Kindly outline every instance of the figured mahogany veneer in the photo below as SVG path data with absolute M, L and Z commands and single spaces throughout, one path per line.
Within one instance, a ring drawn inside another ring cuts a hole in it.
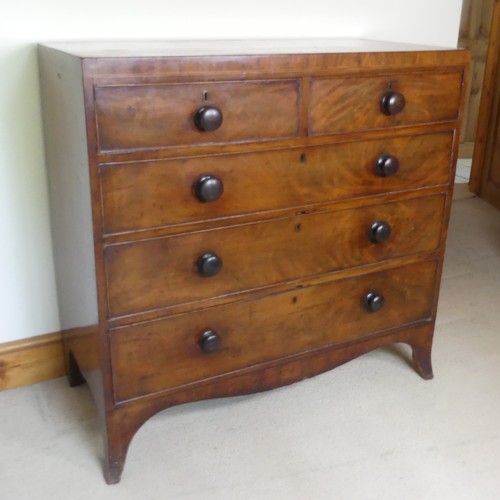
M 257 300 L 248 300 L 118 329 L 111 332 L 111 354 L 114 371 L 115 397 L 120 401 L 158 391 L 192 383 L 303 352 L 375 334 L 383 330 L 431 318 L 434 299 L 435 280 L 437 261 L 431 261 L 392 270 L 366 274 L 362 277 L 331 281 L 319 285 L 296 289 Z M 199 337 L 207 327 L 217 333 L 221 340 L 221 347 L 216 355 L 205 354 L 198 346 Z M 363 297 L 371 290 L 377 290 L 385 299 L 384 305 L 379 311 L 371 312 L 363 305 Z
M 268 81 L 264 82 L 198 83 L 184 84 L 96 87 L 95 92 L 98 141 L 100 150 L 134 149 L 196 144 L 207 142 L 211 143 L 245 141 L 294 137 L 299 134 L 299 100 L 300 86 L 299 81 Z M 208 134 L 201 134 L 193 118 L 199 109 L 212 104 L 221 110 L 224 127 L 220 127 Z
M 313 79 L 311 83 L 310 124 L 311 135 L 321 135 L 392 127 L 415 124 L 457 120 L 462 87 L 462 71 L 448 73 L 421 73 L 408 75 L 388 74 L 381 76 L 334 78 Z M 384 112 L 382 100 L 386 93 L 391 90 L 396 91 L 405 97 L 404 111 L 393 115 Z M 352 109 L 356 109 L 356 113 L 353 117 Z M 373 98 L 380 95 L 380 99 Z
M 100 174 L 105 233 L 113 233 L 220 218 L 229 216 L 352 198 L 447 184 L 449 180 L 453 135 L 449 132 L 438 133 L 347 143 L 325 146 L 236 154 L 195 157 L 147 162 L 133 162 L 102 165 Z M 217 203 L 200 203 L 194 191 L 197 182 L 206 174 L 219 178 L 223 185 L 223 191 Z M 383 155 L 390 155 L 398 159 L 400 167 L 397 175 L 383 178 L 376 171 L 377 160 Z
M 371 206 L 294 217 L 179 235 L 107 246 L 105 252 L 109 313 L 113 317 L 239 292 L 348 268 L 414 254 L 431 252 L 439 248 L 445 197 L 441 194 L 433 196 Z M 216 275 L 207 277 L 200 272 L 197 265 L 198 259 L 207 252 L 212 252 L 222 260 L 222 267 Z M 370 238 L 370 227 L 376 221 L 385 221 L 392 229 L 390 237 L 384 243 L 375 243 Z
M 105 429 L 105 481 L 119 482 L 130 440 L 150 416 L 173 405 L 210 398 L 247 394 L 282 386 L 325 371 L 383 345 L 401 341 L 411 345 L 415 370 L 425 379 L 432 378 L 431 349 L 449 212 L 468 62 L 468 53 L 370 41 L 292 40 L 267 42 L 171 42 L 58 44 L 39 48 L 54 248 L 62 328 L 71 332 L 64 340 L 70 384 L 89 383 Z

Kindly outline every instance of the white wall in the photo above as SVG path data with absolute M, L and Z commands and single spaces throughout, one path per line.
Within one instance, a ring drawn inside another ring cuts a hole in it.
M 286 37 L 358 37 L 456 47 L 462 0 L 323 0 L 294 1 L 288 0 L 255 0 L 245 3 L 234 0 L 186 0 L 173 2 L 170 7 L 168 0 L 87 0 L 81 3 L 62 0 L 16 0 L 3 5 L 0 21 L 0 239 L 0 343 L 60 330 L 53 268 L 44 159 L 35 43 L 46 40 L 117 38 L 183 38 Z

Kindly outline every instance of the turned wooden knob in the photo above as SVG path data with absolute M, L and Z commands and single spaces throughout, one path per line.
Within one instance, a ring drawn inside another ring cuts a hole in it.
M 214 176 L 210 175 L 204 175 L 197 180 L 195 184 L 195 194 L 199 201 L 204 202 L 212 202 L 218 200 L 222 196 L 224 188 L 222 180 L 221 180 Z
M 386 241 L 390 237 L 392 232 L 391 227 L 387 222 L 383 221 L 374 221 L 370 227 L 369 235 L 370 239 L 374 243 L 382 243 Z
M 211 330 L 205 330 L 201 335 L 199 341 L 199 345 L 202 351 L 207 354 L 218 352 L 222 346 L 222 340 L 215 331 Z
M 390 177 L 396 175 L 399 169 L 400 164 L 399 159 L 389 154 L 384 154 L 379 156 L 375 164 L 375 170 L 376 174 L 382 177 Z
M 393 116 L 398 114 L 402 112 L 406 104 L 406 100 L 403 94 L 396 92 L 392 91 L 388 91 L 381 99 L 381 109 L 383 113 L 389 116 Z
M 195 124 L 198 129 L 202 131 L 213 131 L 218 129 L 221 125 L 223 120 L 223 116 L 221 111 L 217 107 L 209 106 L 203 106 L 198 109 L 195 114 L 194 118 Z
M 382 309 L 384 305 L 385 300 L 382 294 L 376 291 L 372 290 L 365 294 L 362 300 L 362 302 L 366 310 L 370 312 L 376 312 Z
M 209 277 L 214 276 L 219 273 L 223 266 L 222 260 L 219 256 L 212 252 L 207 252 L 200 257 L 197 262 L 197 267 L 200 274 L 205 277 Z

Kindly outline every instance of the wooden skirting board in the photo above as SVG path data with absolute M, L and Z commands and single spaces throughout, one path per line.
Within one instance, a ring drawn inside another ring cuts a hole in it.
M 65 366 L 63 353 L 62 332 L 57 332 L 11 342 L 0 344 L 0 390 L 4 390 L 32 384 L 63 376 L 65 372 Z

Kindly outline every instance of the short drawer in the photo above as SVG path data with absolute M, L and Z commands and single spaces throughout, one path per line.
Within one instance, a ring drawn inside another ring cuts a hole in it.
M 101 166 L 101 178 L 104 230 L 107 234 L 214 219 L 257 212 L 378 194 L 449 183 L 453 133 L 447 132 L 307 148 L 145 162 L 133 162 Z M 393 170 L 396 161 L 399 168 L 385 174 L 380 169 L 380 161 L 392 161 Z
M 238 142 L 295 137 L 299 134 L 299 80 L 294 80 L 280 81 L 234 82 L 115 86 L 99 86 L 95 88 L 96 114 L 99 150 L 104 151 L 128 150 L 215 143 Z M 223 121 L 216 130 L 203 130 L 195 123 L 197 114 L 216 107 Z
M 134 242 L 109 245 L 105 250 L 105 258 L 109 312 L 111 317 L 116 317 L 243 291 L 330 272 L 342 269 L 437 249 L 440 242 L 445 195 L 434 195 L 429 197 L 343 210 L 313 214 L 211 230 Z M 387 226 L 392 232 L 385 242 L 373 242 L 371 233 L 374 223 L 385 223 L 379 234 L 387 236 Z
M 463 75 L 461 71 L 444 73 L 392 74 L 381 76 L 373 76 L 334 78 L 320 78 L 312 80 L 310 88 L 310 105 L 309 130 L 311 135 L 324 135 L 418 124 L 451 121 L 458 119 Z M 399 96 L 391 109 L 396 113 L 391 115 L 385 105 L 389 102 L 391 94 L 395 98 Z M 403 96 L 405 104 L 402 110 L 399 109 L 403 103 L 400 96 Z
M 431 318 L 435 294 L 436 262 L 431 261 L 391 270 L 294 290 L 258 299 L 213 308 L 170 318 L 117 329 L 111 332 L 111 353 L 115 396 L 117 400 L 123 400 L 203 380 L 305 351 L 360 338 L 385 329 Z M 376 307 L 366 296 L 377 296 Z

